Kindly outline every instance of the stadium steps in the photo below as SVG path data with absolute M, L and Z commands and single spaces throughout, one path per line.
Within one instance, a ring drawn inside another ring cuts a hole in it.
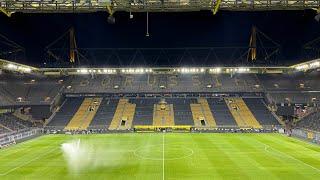
M 91 122 L 89 128 L 92 129 L 101 129 L 108 128 L 110 125 L 114 115 L 119 100 L 117 99 L 110 99 L 107 98 L 103 99 L 98 109 L 94 118 Z
M 110 125 L 109 128 L 109 130 L 122 130 L 129 129 L 132 127 L 132 123 L 134 116 L 136 105 L 131 103 L 130 103 L 128 99 L 120 99 L 117 106 L 116 110 Z M 124 123 L 124 124 L 121 123 L 125 122 Z
M 193 99 L 185 98 L 167 98 L 166 101 L 169 104 L 173 104 L 174 112 L 174 117 L 175 125 L 193 125 L 194 123 L 192 114 L 191 110 L 190 105 Z
M 237 123 L 239 127 L 243 127 L 243 128 L 247 127 L 258 128 L 262 128 L 262 127 L 258 121 L 256 119 L 248 107 L 245 103 L 242 98 L 226 98 L 225 100 L 230 111 Z
M 160 103 L 158 104 L 154 104 L 153 121 L 153 126 L 173 126 L 175 125 L 174 120 L 174 116 L 173 105 L 171 104 L 164 104 Z
M 79 127 L 80 130 L 86 130 L 89 126 L 96 114 L 99 108 L 102 101 L 102 98 L 94 98 L 92 103 L 91 101 L 91 104 L 89 108 L 91 108 L 91 110 L 89 110 L 87 115 L 84 119 Z
M 261 125 L 279 125 L 279 123 L 278 121 L 272 113 L 267 107 L 263 99 L 261 98 L 244 98 L 243 100 L 251 111 L 252 113 Z
M 224 99 L 220 98 L 208 98 L 207 100 L 210 108 L 212 112 L 216 122 L 217 126 L 233 127 L 238 125 L 237 124 L 229 110 L 229 109 Z
M 151 99 L 147 98 L 143 99 L 137 98 L 139 99 L 131 99 L 131 100 L 135 105 L 136 103 L 136 110 L 135 112 L 133 124 L 134 126 L 139 125 L 145 125 L 152 126 L 153 122 L 153 112 L 154 104 L 158 103 L 159 101 L 159 99 Z
M 81 105 L 83 101 L 83 98 L 67 98 L 63 104 L 57 110 L 55 114 L 46 126 L 49 127 L 54 127 L 57 129 L 64 129 L 67 124 L 68 124 L 75 114 Z
M 214 127 L 216 127 L 216 122 L 214 118 L 210 108 L 207 100 L 203 98 L 199 98 L 197 104 L 190 104 L 191 109 L 195 126 Z M 201 124 L 201 120 L 203 120 L 205 121 L 205 125 L 203 125 Z
M 97 110 L 90 111 L 90 107 L 91 107 L 95 106 L 95 102 L 98 102 L 98 100 L 100 105 L 101 101 L 101 98 L 85 98 L 82 103 L 81 105 L 73 117 L 65 128 L 65 130 L 84 130 L 84 127 L 86 127 L 89 125 L 93 118 Z M 82 126 L 83 122 L 85 124 Z

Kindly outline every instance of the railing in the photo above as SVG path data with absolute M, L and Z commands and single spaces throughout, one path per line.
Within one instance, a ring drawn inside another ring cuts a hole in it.
M 41 134 L 42 130 L 43 129 L 38 128 L 34 128 L 32 129 L 26 129 L 16 132 L 9 133 L 4 135 L 5 136 L 0 137 L 0 148 L 9 144 L 15 143 L 16 141 L 31 137 L 36 135 Z

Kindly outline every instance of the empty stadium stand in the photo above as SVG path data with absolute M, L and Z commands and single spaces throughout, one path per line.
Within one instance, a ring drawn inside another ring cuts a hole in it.
M 159 99 L 153 98 L 136 98 L 138 99 L 134 99 L 130 100 L 135 104 L 136 104 L 136 111 L 134 117 L 133 124 L 136 125 L 152 125 L 153 123 L 153 112 L 154 104 L 158 103 L 159 101 Z
M 263 99 L 261 98 L 244 98 L 243 100 L 250 110 L 254 116 L 257 121 L 262 125 L 279 125 L 279 123 L 278 121 L 266 106 L 266 105 Z
M 319 110 L 315 112 L 310 114 L 299 121 L 297 122 L 296 127 L 305 129 L 317 131 L 319 132 L 320 130 L 320 112 Z
M 223 98 L 208 98 L 207 100 L 214 117 L 217 125 L 220 126 L 237 126 L 237 125 L 233 117 L 228 108 L 228 107 Z
M 156 104 L 154 104 L 153 115 L 153 125 L 156 126 L 173 126 L 175 125 L 174 118 L 174 113 L 173 106 L 172 104 L 168 104 L 165 100 L 166 99 L 162 99 Z
M 109 130 L 122 130 L 131 129 L 132 125 L 133 117 L 134 119 L 135 109 L 136 105 L 129 102 L 129 99 L 120 99 L 119 101 L 115 112 L 113 118 L 109 127 Z
M 173 104 L 174 114 L 174 119 L 175 125 L 191 125 L 195 123 L 191 120 L 193 119 L 191 110 L 190 105 L 193 99 L 187 98 L 166 98 L 166 102 L 169 104 Z
M 99 107 L 101 102 L 101 98 L 85 98 L 82 103 L 81 105 L 70 121 L 65 128 L 65 130 L 86 130 L 89 125 L 94 117 Z
M 19 119 L 10 113 L 5 113 L 7 114 L 0 114 L 0 135 L 3 134 L 10 132 L 13 132 L 21 130 L 32 127 L 33 125 L 33 123 L 29 121 L 26 121 Z
M 67 98 L 58 110 L 52 119 L 47 125 L 48 126 L 54 127 L 60 129 L 64 129 L 64 128 L 69 122 L 77 111 L 81 104 L 83 100 L 83 98 Z
M 190 104 L 191 109 L 195 126 L 197 127 L 198 126 L 212 127 L 216 127 L 216 122 L 213 116 L 207 100 L 203 98 L 199 98 L 196 104 Z
M 245 103 L 242 98 L 226 98 L 225 100 L 232 115 L 236 121 L 239 127 L 244 127 L 263 128 L 253 115 L 249 108 L 248 107 Z
M 98 129 L 102 128 L 103 129 L 109 127 L 114 115 L 119 100 L 117 99 L 104 98 L 101 103 L 97 111 L 95 116 L 92 121 L 89 127 L 91 129 Z

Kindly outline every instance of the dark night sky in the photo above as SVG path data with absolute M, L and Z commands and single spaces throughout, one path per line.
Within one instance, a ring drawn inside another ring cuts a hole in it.
M 252 25 L 256 25 L 259 29 L 281 45 L 280 64 L 286 63 L 289 64 L 299 61 L 303 58 L 302 45 L 307 42 L 320 36 L 320 24 L 313 19 L 315 14 L 311 11 L 300 11 L 248 12 L 225 12 L 221 11 L 214 17 L 211 12 L 175 13 L 150 13 L 150 37 L 145 37 L 146 27 L 146 18 L 145 13 L 134 14 L 134 19 L 129 19 L 129 13 L 115 13 L 116 24 L 112 25 L 107 23 L 107 13 L 75 14 L 16 14 L 10 18 L 0 15 L 0 32 L 21 45 L 26 48 L 26 59 L 20 62 L 31 64 L 41 64 L 44 60 L 44 47 L 62 34 L 70 27 L 74 26 L 76 31 L 78 47 L 83 48 L 100 48 L 107 47 L 111 48 L 130 47 L 197 47 L 220 46 L 247 46 Z

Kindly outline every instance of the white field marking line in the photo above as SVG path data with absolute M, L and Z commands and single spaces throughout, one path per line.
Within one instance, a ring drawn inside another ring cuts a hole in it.
M 260 143 L 264 145 L 265 145 L 265 150 L 266 152 L 271 153 L 268 149 L 271 149 L 285 156 L 289 157 L 289 158 L 299 162 L 315 170 L 320 173 L 320 169 L 317 168 L 298 159 L 292 156 L 282 152 L 278 150 L 273 148 L 266 144 L 262 142 L 258 141 Z
M 16 167 L 11 169 L 4 173 L 1 173 L 0 176 L 4 176 L 16 170 L 17 169 L 18 169 L 36 160 L 41 158 L 46 155 L 47 155 L 52 152 L 56 150 L 57 149 L 59 148 L 57 147 L 49 151 L 48 152 L 34 158 L 24 163 L 23 163 L 20 165 Z
M 162 150 L 163 154 L 162 158 L 163 156 L 162 160 L 162 164 L 163 168 L 162 167 L 163 171 L 162 173 L 163 177 L 162 179 L 164 180 L 165 178 L 165 159 L 164 155 L 165 157 L 164 149 L 165 151 L 164 138 L 164 132 L 163 135 L 163 139 L 162 137 L 163 141 L 163 143 Z

